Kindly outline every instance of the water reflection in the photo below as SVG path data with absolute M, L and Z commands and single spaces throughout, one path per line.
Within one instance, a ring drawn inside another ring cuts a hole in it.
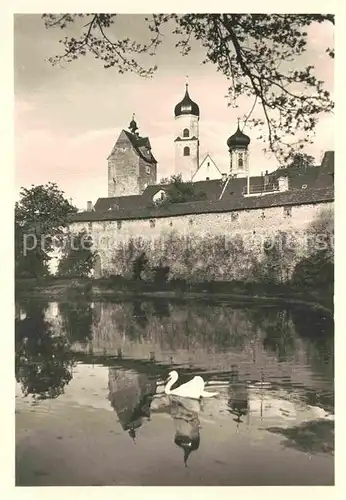
M 59 310 L 62 322 L 62 329 L 71 343 L 75 342 L 86 343 L 92 339 L 93 334 L 92 330 L 93 320 L 93 314 L 97 314 L 97 320 L 99 320 L 100 311 L 96 308 L 94 309 L 91 303 L 84 301 L 78 301 L 74 302 L 63 302 L 59 304 Z
M 187 398 L 179 398 L 175 396 L 170 396 L 170 413 L 174 421 L 176 430 L 173 442 L 183 450 L 184 465 L 187 467 L 187 462 L 189 457 L 192 452 L 198 450 L 200 443 L 200 427 L 199 414 L 201 410 L 201 402 Z
M 239 424 L 244 422 L 243 418 L 249 414 L 249 396 L 247 384 L 239 380 L 239 371 L 237 366 L 233 365 L 231 370 L 230 377 L 230 381 L 228 391 L 229 398 L 227 403 L 228 407 L 228 411 L 231 415 L 235 416 L 234 421 L 237 422 L 237 427 L 239 427 Z
M 334 368 L 333 364 L 334 328 L 332 317 L 324 312 L 293 308 L 243 308 L 222 304 L 209 305 L 203 302 L 183 303 L 170 303 L 164 300 L 143 301 L 139 299 L 133 302 L 111 303 L 93 303 L 81 301 L 51 305 L 48 315 L 48 303 L 26 301 L 16 307 L 16 378 L 21 377 L 25 386 L 24 392 L 51 393 L 39 387 L 39 379 L 52 386 L 51 394 L 55 394 L 59 385 L 43 375 L 48 369 L 55 373 L 50 378 L 60 378 L 62 387 L 69 382 L 72 373 L 66 361 L 84 350 L 94 356 L 101 355 L 114 356 L 124 362 L 129 358 L 149 361 L 154 364 L 178 365 L 195 369 L 226 373 L 229 384 L 228 410 L 239 425 L 247 419 L 254 389 L 249 389 L 244 380 L 261 381 L 265 371 L 267 379 L 281 381 L 295 392 L 301 387 L 305 387 L 305 396 L 309 404 L 333 407 Z M 265 396 L 262 391 L 262 414 Z
M 72 361 L 68 343 L 64 335 L 56 335 L 50 323 L 46 321 L 45 316 L 48 305 L 44 303 L 32 302 L 28 301 L 21 313 L 20 317 L 15 319 L 15 372 L 16 380 L 20 383 L 25 396 L 31 395 L 36 399 L 56 398 L 64 392 L 64 388 L 70 381 L 72 377 Z
M 156 391 L 156 381 L 145 374 L 127 370 L 109 367 L 109 394 L 108 398 L 112 407 L 115 411 L 123 429 L 129 433 L 130 437 L 135 441 L 136 435 L 136 429 L 142 426 L 144 417 L 150 421 L 150 403 Z

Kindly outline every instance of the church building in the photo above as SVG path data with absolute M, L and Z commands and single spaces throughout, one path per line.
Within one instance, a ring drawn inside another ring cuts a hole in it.
M 190 97 L 187 83 L 183 99 L 174 107 L 174 133 L 175 165 L 170 174 L 181 175 L 184 181 L 192 181 L 196 192 L 200 193 L 205 201 L 213 201 L 266 195 L 283 191 L 329 186 L 333 184 L 334 157 L 332 152 L 327 152 L 320 166 L 307 167 L 303 165 L 297 169 L 288 169 L 278 168 L 276 171 L 259 176 L 250 176 L 249 148 L 250 138 L 241 130 L 239 122 L 236 131 L 225 141 L 229 154 L 228 166 L 221 171 L 208 153 L 199 164 L 200 150 L 199 130 L 200 108 Z M 153 154 L 149 138 L 139 134 L 134 114 L 127 130 L 122 130 L 108 158 L 108 197 L 98 199 L 94 207 L 88 202 L 88 211 L 93 210 L 100 212 L 119 210 L 131 211 L 135 208 L 145 209 L 149 206 L 157 206 L 166 199 L 169 189 L 169 184 L 157 184 L 157 161 Z

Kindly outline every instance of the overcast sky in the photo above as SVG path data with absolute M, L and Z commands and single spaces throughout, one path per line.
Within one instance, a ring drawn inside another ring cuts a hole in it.
M 149 137 L 158 163 L 158 179 L 174 174 L 174 106 L 184 95 L 186 78 L 188 74 L 190 96 L 200 106 L 200 159 L 209 151 L 222 172 L 230 170 L 226 140 L 236 129 L 237 117 L 250 110 L 252 103 L 244 99 L 239 110 L 228 107 L 226 97 L 228 82 L 212 65 L 201 65 L 205 51 L 196 44 L 188 57 L 182 57 L 174 47 L 174 38 L 168 31 L 155 62 L 160 67 L 153 79 L 144 79 L 132 74 L 120 75 L 116 69 L 103 69 L 102 64 L 89 56 L 70 64 L 53 67 L 44 59 L 60 52 L 63 48 L 57 43 L 64 33 L 58 28 L 46 30 L 40 15 L 15 15 L 15 118 L 16 188 L 54 181 L 78 207 L 85 208 L 87 200 L 96 201 L 98 197 L 107 196 L 107 157 L 122 128 L 127 128 L 134 111 L 140 134 Z M 309 31 L 309 49 L 305 59 L 316 66 L 318 76 L 328 83 L 327 88 L 332 89 L 333 63 L 324 53 L 325 48 L 332 45 L 332 25 L 312 25 Z M 318 125 L 315 143 L 306 151 L 319 161 L 324 150 L 333 149 L 333 119 L 323 117 Z M 262 151 L 263 144 L 255 139 L 258 134 L 247 129 L 246 133 L 253 139 L 250 145 L 250 168 L 253 175 L 276 168 L 276 159 L 265 157 Z M 140 15 L 121 15 L 120 29 L 132 36 L 144 40 L 144 24 Z

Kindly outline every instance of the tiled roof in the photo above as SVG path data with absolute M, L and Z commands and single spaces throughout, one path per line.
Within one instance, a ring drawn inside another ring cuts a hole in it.
M 157 162 L 151 151 L 151 147 L 150 142 L 148 137 L 140 137 L 125 130 L 122 130 L 121 134 L 120 134 L 110 155 L 111 156 L 116 148 L 120 138 L 123 133 L 128 140 L 138 156 L 143 159 L 146 163 L 153 164 L 157 164 Z
M 296 167 L 280 168 L 270 174 L 269 175 L 276 179 L 283 175 L 289 177 L 289 189 L 302 189 L 302 186 L 305 186 L 305 189 L 310 188 L 323 188 L 334 186 L 334 181 L 333 177 L 334 171 L 334 151 L 326 151 L 322 160 L 321 165 L 317 166 L 300 166 Z
M 192 183 L 195 193 L 201 193 L 206 200 L 217 200 L 221 193 L 223 185 L 223 181 L 220 179 L 213 180 L 205 181 L 200 181 Z M 168 191 L 170 184 L 159 184 L 147 186 L 142 195 L 145 199 L 149 201 L 158 191 L 163 190 Z
M 204 201 L 172 204 L 156 207 L 137 208 L 103 212 L 85 212 L 72 215 L 70 221 L 72 222 L 118 220 L 142 219 L 205 213 L 216 213 L 243 210 L 261 209 L 278 206 L 313 204 L 325 202 L 329 202 L 334 200 L 334 190 L 331 186 L 327 188 L 317 189 L 294 190 L 261 196 L 245 197 L 234 197 L 217 201 Z
M 143 199 L 143 197 L 139 195 L 131 195 L 129 196 L 114 197 L 104 198 L 99 198 L 95 204 L 94 210 L 98 212 L 102 212 L 110 210 L 130 210 L 136 208 L 144 207 L 148 205 L 147 200 Z

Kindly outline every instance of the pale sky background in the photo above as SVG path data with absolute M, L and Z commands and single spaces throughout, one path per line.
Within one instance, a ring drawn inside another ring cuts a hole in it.
M 54 181 L 79 208 L 86 208 L 87 200 L 96 201 L 98 197 L 107 196 L 107 158 L 121 130 L 127 127 L 135 111 L 140 134 L 149 137 L 158 163 L 158 179 L 174 174 L 174 107 L 184 96 L 186 75 L 189 75 L 190 96 L 200 106 L 200 158 L 209 152 L 222 172 L 230 170 L 226 140 L 236 129 L 237 117 L 250 110 L 252 102 L 244 99 L 239 109 L 229 108 L 225 96 L 229 85 L 224 76 L 217 72 L 214 65 L 201 65 L 205 50 L 196 43 L 189 56 L 182 57 L 174 47 L 175 39 L 166 29 L 165 39 L 154 62 L 160 67 L 153 79 L 144 79 L 129 73 L 120 75 L 115 68 L 105 70 L 101 63 L 90 56 L 62 66 L 53 67 L 44 58 L 63 52 L 58 41 L 65 33 L 58 28 L 46 30 L 40 15 L 19 14 L 14 17 L 15 138 L 16 189 Z M 324 53 L 326 46 L 333 46 L 333 27 L 328 22 L 323 25 L 314 25 L 309 28 L 309 50 L 305 57 L 307 64 L 315 64 L 317 76 L 327 82 L 327 89 L 333 90 L 333 61 Z M 334 149 L 333 116 L 321 117 L 317 130 L 314 144 L 305 150 L 319 162 L 324 151 Z M 275 169 L 277 165 L 275 158 L 265 156 L 262 151 L 263 143 L 255 139 L 259 132 L 248 129 L 244 130 L 252 139 L 250 146 L 250 167 L 252 175 L 258 175 L 261 171 Z M 121 15 L 116 23 L 124 33 L 144 41 L 145 26 L 140 15 Z

